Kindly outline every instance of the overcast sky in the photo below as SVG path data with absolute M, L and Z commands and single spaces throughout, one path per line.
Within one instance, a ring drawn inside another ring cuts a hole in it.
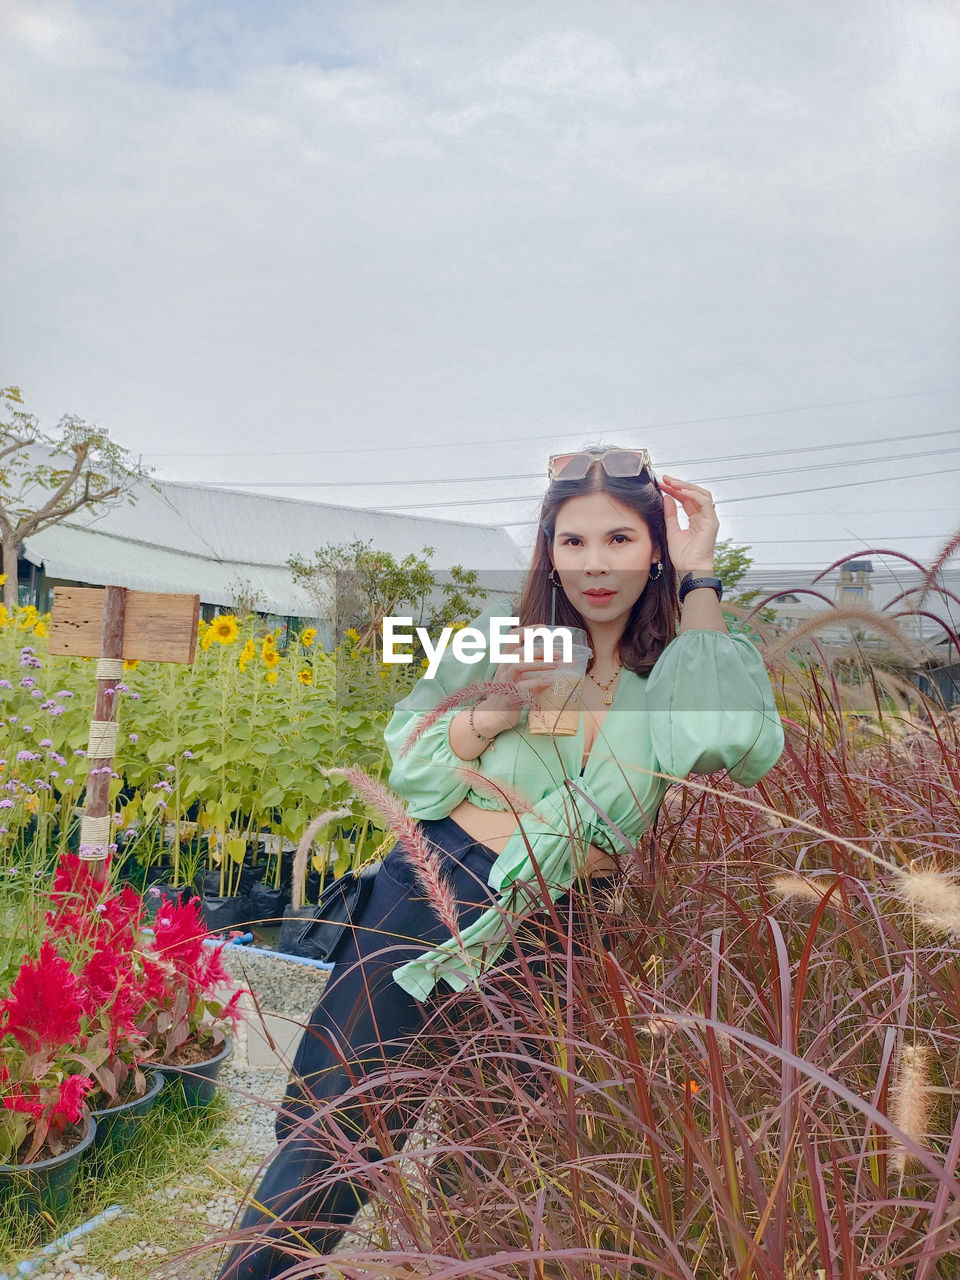
M 166 478 L 235 482 L 315 500 L 503 524 L 524 543 L 549 452 L 597 440 L 651 448 L 656 466 L 712 488 L 726 535 L 751 545 L 757 564 L 821 564 L 857 546 L 891 545 L 928 559 L 959 524 L 958 314 L 960 195 L 960 8 L 949 0 L 579 0 L 426 0 L 203 3 L 199 0 L 5 0 L 0 58 L 2 217 L 1 382 L 16 384 L 48 428 L 67 410 L 104 426 Z

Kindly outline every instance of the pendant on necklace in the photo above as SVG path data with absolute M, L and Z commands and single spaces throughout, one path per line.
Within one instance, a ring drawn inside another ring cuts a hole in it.
M 603 701 L 606 706 L 611 706 L 613 698 L 612 692 L 605 690 L 603 692 Z

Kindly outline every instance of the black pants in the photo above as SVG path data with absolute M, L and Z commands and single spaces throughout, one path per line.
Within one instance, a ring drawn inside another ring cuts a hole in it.
M 370 1193 L 347 1177 L 316 1191 L 311 1184 L 333 1164 L 332 1154 L 344 1141 L 316 1118 L 317 1106 L 342 1097 L 360 1081 L 403 1055 L 434 1009 L 433 1001 L 419 1002 L 392 981 L 392 970 L 450 936 L 416 881 L 402 844 L 398 842 L 382 864 L 361 919 L 349 930 L 323 994 L 300 1041 L 276 1131 L 281 1145 L 254 1197 L 269 1213 L 250 1205 L 243 1220 L 243 1228 L 259 1227 L 258 1239 L 236 1245 L 220 1275 L 220 1280 L 268 1280 L 292 1266 L 307 1245 L 319 1254 L 330 1253 Z M 497 900 L 486 879 L 497 855 L 448 818 L 421 822 L 425 835 L 438 851 L 457 904 L 461 929 Z M 363 1117 L 371 1102 L 368 1090 L 362 1099 L 347 1099 L 330 1112 L 330 1119 L 349 1139 L 363 1139 L 369 1133 Z M 392 1133 L 394 1146 L 401 1147 L 418 1116 L 394 1094 L 378 1105 L 378 1120 Z M 378 1159 L 376 1147 L 361 1150 L 366 1161 Z M 567 898 L 555 904 L 561 920 L 565 919 Z M 556 939 L 556 950 L 566 950 L 566 939 Z

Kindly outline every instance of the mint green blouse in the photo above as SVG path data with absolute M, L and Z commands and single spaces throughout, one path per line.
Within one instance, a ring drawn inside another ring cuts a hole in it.
M 572 887 L 589 843 L 613 853 L 633 846 L 652 821 L 672 779 L 722 770 L 741 785 L 753 785 L 779 760 L 785 740 L 769 677 L 759 651 L 747 637 L 707 630 L 686 630 L 667 645 L 647 678 L 622 668 L 613 699 L 585 763 L 582 721 L 577 734 L 564 737 L 530 735 L 525 708 L 518 726 L 500 734 L 478 759 L 465 761 L 449 747 L 448 724 L 469 701 L 442 714 L 404 756 L 399 750 L 420 719 L 450 693 L 495 675 L 496 665 L 486 656 L 473 665 L 459 661 L 448 647 L 432 679 L 423 678 L 395 708 L 384 737 L 393 762 L 388 784 L 407 801 L 408 814 L 416 820 L 446 818 L 464 798 L 483 808 L 510 810 L 495 786 L 522 793 L 532 806 L 495 861 L 487 883 L 500 894 L 499 908 L 490 908 L 460 934 L 393 971 L 393 980 L 420 1001 L 428 998 L 440 978 L 457 991 L 473 983 L 504 951 L 510 938 L 501 911 L 516 919 L 543 902 L 524 834 L 554 901 Z M 470 624 L 488 635 L 488 618 L 516 616 L 508 600 L 498 599 Z

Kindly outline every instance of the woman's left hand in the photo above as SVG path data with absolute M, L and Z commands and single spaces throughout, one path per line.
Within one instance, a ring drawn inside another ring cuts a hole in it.
M 669 556 L 679 576 L 689 572 L 711 576 L 714 571 L 714 558 L 719 522 L 711 494 L 705 488 L 664 475 L 659 480 L 663 498 Z M 681 528 L 678 517 L 678 504 L 683 508 L 688 520 L 688 528 Z

